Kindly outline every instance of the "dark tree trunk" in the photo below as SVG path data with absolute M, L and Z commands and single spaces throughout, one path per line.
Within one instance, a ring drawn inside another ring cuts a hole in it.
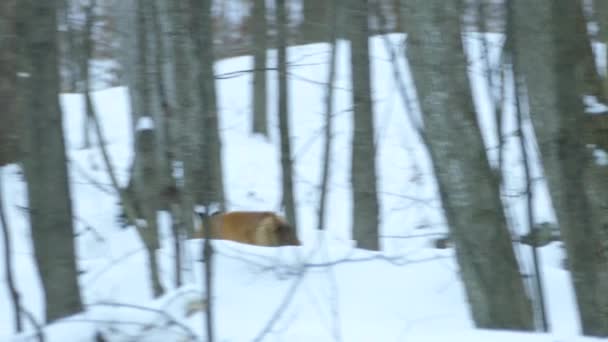
M 351 2 L 349 7 L 350 19 L 351 67 L 353 114 L 353 124 L 351 177 L 353 196 L 353 237 L 357 242 L 358 247 L 371 250 L 379 250 L 379 213 L 376 183 L 375 139 L 373 118 L 374 116 L 371 89 L 371 83 L 369 49 L 369 34 L 368 13 L 371 8 L 367 0 L 356 0 Z
M 597 176 L 606 177 L 600 166 L 592 163 L 589 149 L 585 147 L 583 130 L 585 118 L 581 96 L 584 92 L 585 52 L 580 47 L 581 31 L 577 30 L 576 13 L 580 5 L 579 1 L 559 1 L 543 0 L 531 2 L 523 0 L 511 0 L 511 7 L 516 55 L 520 64 L 521 77 L 525 78 L 531 118 L 542 157 L 542 162 L 553 204 L 559 222 L 562 238 L 565 243 L 569 267 L 576 296 L 583 334 L 597 336 L 608 336 L 608 280 L 606 230 L 605 199 L 598 198 L 597 192 L 603 192 L 603 198 L 608 188 L 606 182 Z
M 213 46 L 213 36 L 211 10 L 212 0 L 191 0 L 191 32 L 194 43 L 197 66 L 197 94 L 202 104 L 201 118 L 202 122 L 203 150 L 204 155 L 199 157 L 203 160 L 204 179 L 205 185 L 202 192 L 195 200 L 200 204 L 206 205 L 212 203 L 217 203 L 220 208 L 224 208 L 224 197 L 221 152 L 221 145 L 219 133 L 219 123 L 217 107 L 217 99 L 215 83 Z
M 253 133 L 259 133 L 268 137 L 267 102 L 267 50 L 268 46 L 267 39 L 268 31 L 267 27 L 266 8 L 265 1 L 254 0 L 252 17 L 254 22 L 253 37 L 254 59 L 253 92 L 253 122 L 252 129 Z
M 336 69 L 337 47 L 337 28 L 338 10 L 336 0 L 331 8 L 329 38 L 330 46 L 329 69 L 328 73 L 325 104 L 325 119 L 324 138 L 323 157 L 321 166 L 322 168 L 319 205 L 318 220 L 318 229 L 322 230 L 326 229 L 326 213 L 327 191 L 330 174 L 331 150 L 333 135 L 333 116 L 334 88 Z
M 26 99 L 20 114 L 24 122 L 25 131 L 24 166 L 28 189 L 28 196 L 34 253 L 44 293 L 47 323 L 58 319 L 82 311 L 82 305 L 77 276 L 71 201 L 69 187 L 65 145 L 62 128 L 62 116 L 59 100 L 59 62 L 57 50 L 57 32 L 56 5 L 54 1 L 19 0 L 17 9 L 20 41 L 24 76 L 20 83 L 19 90 Z
M 16 20 L 16 0 L 4 0 L 0 2 L 0 108 L 3 108 L 0 112 L 0 166 L 10 163 L 17 162 L 19 150 L 19 117 L 17 114 L 17 80 L 16 76 L 17 64 L 16 53 L 17 49 Z
M 278 110 L 281 153 L 282 187 L 282 202 L 288 222 L 290 222 L 295 229 L 297 225 L 296 208 L 294 195 L 293 174 L 293 165 L 291 157 L 291 145 L 290 140 L 288 90 L 287 67 L 287 14 L 285 0 L 276 0 L 277 43 L 278 57 L 277 61 L 278 77 Z
M 407 13 L 409 38 L 407 50 L 424 120 L 426 139 L 431 156 L 445 215 L 456 250 L 456 255 L 473 319 L 478 328 L 529 330 L 533 328 L 532 306 L 526 294 L 512 246 L 509 232 L 500 197 L 499 185 L 490 167 L 477 120 L 467 73 L 467 63 L 462 46 L 460 20 L 462 11 L 457 2 L 437 0 L 411 0 Z

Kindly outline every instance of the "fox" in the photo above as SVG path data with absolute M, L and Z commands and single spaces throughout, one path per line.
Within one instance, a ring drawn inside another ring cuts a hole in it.
M 210 215 L 207 219 L 211 226 L 211 239 L 229 240 L 251 245 L 271 247 L 286 246 L 301 246 L 296 230 L 282 217 L 270 211 L 233 211 L 231 212 L 220 212 Z M 204 238 L 205 232 L 202 222 L 197 228 L 194 234 L 194 238 Z

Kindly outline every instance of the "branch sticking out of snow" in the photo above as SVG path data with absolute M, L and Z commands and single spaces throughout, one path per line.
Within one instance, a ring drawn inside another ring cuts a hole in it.
M 149 116 L 143 116 L 138 119 L 136 126 L 136 131 L 153 130 L 155 126 L 153 119 Z

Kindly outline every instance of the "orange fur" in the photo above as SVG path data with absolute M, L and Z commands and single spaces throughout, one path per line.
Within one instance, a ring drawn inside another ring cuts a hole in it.
M 261 246 L 296 246 L 300 244 L 297 234 L 291 225 L 288 224 L 286 220 L 272 212 L 234 211 L 235 212 L 220 213 L 212 216 L 208 219 L 211 224 L 212 230 L 212 239 L 230 240 L 242 243 Z M 202 238 L 204 234 L 202 224 L 195 233 L 195 238 Z

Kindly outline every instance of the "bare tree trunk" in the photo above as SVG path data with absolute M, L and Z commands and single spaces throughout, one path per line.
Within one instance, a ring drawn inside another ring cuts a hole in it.
M 253 120 L 252 131 L 268 137 L 267 90 L 267 50 L 268 46 L 267 39 L 268 34 L 266 12 L 266 1 L 254 0 L 252 17 L 254 22 L 253 37 L 254 59 L 253 92 Z
M 188 22 L 190 13 L 188 4 L 182 2 L 168 1 L 169 6 L 171 46 L 173 52 L 172 65 L 174 74 L 175 104 L 175 114 L 177 122 L 173 127 L 177 129 L 170 134 L 180 143 L 176 147 L 176 157 L 180 161 L 183 172 L 182 182 L 178 182 L 180 198 L 182 205 L 182 220 L 188 236 L 193 236 L 194 230 L 193 218 L 196 189 L 203 189 L 203 178 L 200 172 L 203 168 L 201 164 L 202 148 L 201 121 L 196 114 L 201 112 L 197 105 L 194 96 L 195 83 L 192 75 L 197 67 L 194 63 L 194 57 L 189 36 Z
M 514 23 L 515 51 L 520 62 L 521 76 L 525 77 L 531 118 L 540 148 L 543 167 L 567 252 L 568 263 L 575 291 L 582 328 L 585 335 L 608 336 L 608 285 L 607 249 L 605 225 L 608 221 L 605 213 L 606 168 L 591 162 L 590 151 L 586 149 L 583 135 L 585 117 L 581 96 L 584 92 L 585 54 L 580 48 L 580 30 L 577 30 L 576 15 L 578 1 L 537 1 L 511 0 L 511 9 Z
M 71 92 L 75 92 L 79 91 L 79 81 L 81 80 L 82 70 L 80 63 L 81 58 L 79 51 L 78 52 L 79 47 L 77 43 L 77 32 L 75 28 L 75 25 L 71 17 L 72 5 L 72 0 L 58 0 L 58 12 L 63 28 L 62 32 L 64 32 L 60 47 L 64 47 L 60 51 L 60 60 L 63 60 L 63 63 L 67 72 L 67 80 L 63 79 L 67 82 L 67 90 Z
M 15 71 L 17 67 L 16 50 L 17 41 L 16 28 L 16 0 L 4 0 L 0 2 L 0 108 L 3 108 L 0 112 L 0 155 L 0 166 L 18 161 L 19 148 L 19 117 L 17 114 L 17 74 Z
M 278 110 L 281 153 L 282 187 L 282 204 L 285 210 L 286 218 L 296 230 L 297 225 L 296 208 L 294 195 L 293 174 L 293 165 L 291 157 L 291 151 L 289 121 L 288 85 L 287 72 L 287 14 L 285 0 L 276 0 L 276 4 L 277 41 L 278 59 L 277 57 L 278 80 Z
M 90 133 L 90 129 L 93 125 L 92 114 L 94 109 L 90 93 L 91 89 L 89 60 L 92 58 L 94 47 L 93 42 L 92 31 L 95 20 L 94 15 L 94 9 L 96 6 L 96 0 L 92 0 L 84 9 L 85 15 L 84 31 L 81 41 L 82 50 L 80 65 L 80 71 L 83 81 L 83 91 L 85 99 L 85 116 L 83 120 L 83 135 L 84 139 L 83 144 L 83 148 L 91 148 Z M 76 58 L 76 56 L 71 56 L 70 58 Z
M 156 42 L 156 54 L 155 73 L 157 86 L 158 98 L 161 104 L 161 109 L 163 118 L 164 140 L 160 147 L 163 149 L 163 157 L 160 164 L 161 172 L 161 200 L 165 203 L 160 207 L 167 208 L 172 217 L 171 230 L 174 241 L 173 245 L 174 249 L 175 282 L 176 288 L 182 285 L 182 277 L 181 273 L 182 267 L 182 250 L 181 246 L 182 218 L 183 218 L 180 198 L 178 192 L 178 186 L 177 181 L 174 177 L 173 166 L 177 159 L 177 153 L 176 149 L 177 141 L 177 126 L 179 122 L 169 101 L 169 96 L 167 88 L 168 83 L 163 72 L 167 50 L 165 48 L 164 33 L 161 26 L 160 7 L 159 0 L 154 0 L 150 5 L 152 10 L 153 24 L 154 28 L 153 31 Z
M 11 246 L 11 230 L 8 225 L 8 221 L 6 218 L 3 199 L 2 168 L 0 168 L 0 224 L 2 227 L 2 234 L 4 254 L 6 280 L 13 306 L 14 316 L 15 332 L 19 333 L 23 330 L 22 317 L 22 306 L 20 298 L 20 294 L 15 283 L 12 257 L 13 253 Z
M 300 33 L 302 37 L 302 42 L 305 43 L 322 41 L 328 38 L 326 34 L 327 30 L 327 20 L 328 8 L 330 8 L 331 4 L 334 0 L 303 0 L 302 3 L 303 20 L 300 29 Z
M 142 215 L 146 222 L 146 226 L 140 230 L 140 233 L 147 251 L 150 270 L 150 278 L 154 297 L 160 297 L 164 292 L 160 279 L 156 251 L 159 247 L 157 218 L 158 196 L 155 185 L 158 184 L 158 174 L 154 157 L 155 143 L 155 132 L 154 128 L 144 127 L 139 126 L 136 137 L 137 153 L 139 160 L 136 165 L 134 181 L 138 203 L 140 203 L 142 208 Z M 143 117 L 139 120 L 153 120 L 149 117 Z
M 65 147 L 62 126 L 61 110 L 58 97 L 60 85 L 59 72 L 59 60 L 57 50 L 57 31 L 56 6 L 55 2 L 24 0 L 19 0 L 17 7 L 20 32 L 21 57 L 24 68 L 19 90 L 27 100 L 23 104 L 23 112 L 19 114 L 23 119 L 26 130 L 24 139 L 25 143 L 24 169 L 28 188 L 28 198 L 35 258 L 44 292 L 47 322 L 51 322 L 60 318 L 82 311 L 82 305 L 78 283 L 71 205 Z
M 532 308 L 521 279 L 500 197 L 499 186 L 489 164 L 473 104 L 467 72 L 467 65 L 461 38 L 461 8 L 457 2 L 437 0 L 411 0 L 408 15 L 408 57 L 412 66 L 412 73 L 417 88 L 419 103 L 424 116 L 426 136 L 445 214 L 456 249 L 456 255 L 473 319 L 477 328 L 531 330 L 533 326 Z
M 203 151 L 204 155 L 199 157 L 203 159 L 204 180 L 205 184 L 200 198 L 195 199 L 199 204 L 206 205 L 213 203 L 219 204 L 220 208 L 224 208 L 223 175 L 221 157 L 221 145 L 219 133 L 219 125 L 214 71 L 213 36 L 211 12 L 211 0 L 191 0 L 191 26 L 198 69 L 197 82 L 198 96 L 202 104 L 202 119 Z
M 520 78 L 516 76 L 521 74 L 515 70 L 519 69 L 517 55 L 511 54 L 511 62 L 513 73 L 515 77 L 514 88 L 516 107 L 516 119 L 518 136 L 520 145 L 520 149 L 522 156 L 525 181 L 526 211 L 527 222 L 529 234 L 534 237 L 532 248 L 532 253 L 534 269 L 534 274 L 536 297 L 537 319 L 540 323 L 543 332 L 549 332 L 549 324 L 546 313 L 545 298 L 543 286 L 543 278 L 540 266 L 540 256 L 538 252 L 539 244 L 539 227 L 535 223 L 533 180 L 531 173 L 531 162 L 533 158 L 527 147 L 527 141 L 532 141 L 526 135 L 523 126 L 524 119 L 523 116 L 522 100 L 524 99 L 524 87 Z M 511 19 L 513 13 L 508 13 L 507 26 L 507 35 L 511 40 L 508 44 L 513 47 L 513 39 Z
M 325 104 L 325 118 L 324 141 L 322 165 L 322 170 L 320 192 L 318 220 L 318 229 L 322 230 L 326 229 L 326 213 L 327 190 L 330 174 L 330 160 L 332 141 L 332 132 L 333 128 L 332 121 L 333 114 L 334 88 L 336 68 L 336 64 L 337 46 L 336 42 L 337 38 L 337 19 L 338 15 L 337 0 L 335 0 L 331 9 L 330 31 L 329 37 L 330 49 L 329 66 Z
M 204 261 L 205 292 L 207 301 L 205 308 L 205 323 L 206 341 L 213 342 L 214 340 L 214 312 L 213 308 L 214 302 L 213 296 L 214 296 L 213 278 L 214 272 L 213 264 L 214 260 L 214 252 L 211 240 L 211 222 L 209 221 L 210 207 L 208 206 L 203 208 L 205 212 L 201 214 L 201 220 L 203 224 L 203 230 L 204 241 L 202 257 Z
M 368 13 L 371 8 L 367 0 L 357 0 L 350 3 L 349 10 L 350 16 L 351 68 L 353 115 L 352 159 L 351 172 L 353 199 L 353 238 L 357 241 L 358 247 L 371 250 L 379 250 L 379 215 L 376 180 L 375 139 L 373 118 L 374 116 L 372 100 L 369 49 L 369 34 Z

